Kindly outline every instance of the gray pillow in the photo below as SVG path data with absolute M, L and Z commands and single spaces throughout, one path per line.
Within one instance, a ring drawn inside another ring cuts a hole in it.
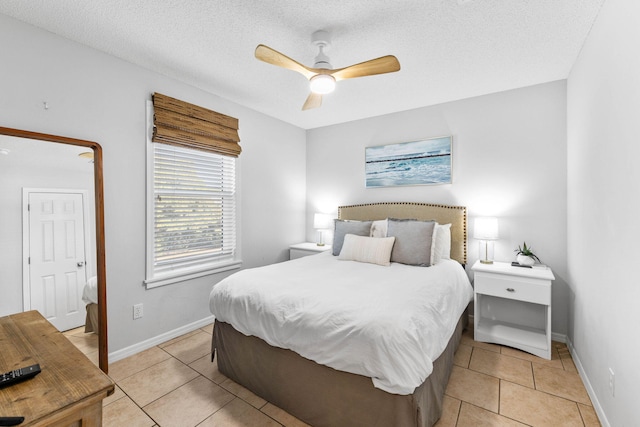
M 424 266 L 431 266 L 431 255 L 432 237 L 436 221 L 401 220 L 397 219 L 389 219 L 388 224 L 387 237 L 396 237 L 391 256 L 391 262 L 396 262 L 409 265 Z
M 335 256 L 339 255 L 343 245 L 345 234 L 352 234 L 360 236 L 369 236 L 371 227 L 372 221 L 351 221 L 339 220 L 335 219 L 334 241 L 333 239 L 332 253 Z

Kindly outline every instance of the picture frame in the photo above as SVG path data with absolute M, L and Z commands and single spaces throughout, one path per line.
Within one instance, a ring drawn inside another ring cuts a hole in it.
M 431 185 L 448 184 L 452 183 L 452 136 L 443 136 L 428 139 L 369 147 L 365 147 L 365 184 L 367 188 L 372 188 L 396 186 Z

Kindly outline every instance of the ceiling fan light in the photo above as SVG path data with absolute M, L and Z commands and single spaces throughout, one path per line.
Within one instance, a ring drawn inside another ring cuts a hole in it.
M 326 74 L 320 74 L 313 76 L 310 80 L 310 88 L 313 93 L 320 94 L 327 94 L 333 92 L 335 88 L 336 82 L 334 77 L 330 75 Z

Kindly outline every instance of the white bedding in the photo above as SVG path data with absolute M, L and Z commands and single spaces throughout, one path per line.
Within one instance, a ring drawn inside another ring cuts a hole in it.
M 416 267 L 393 263 L 388 267 L 352 261 L 341 261 L 327 252 L 283 263 L 237 272 L 213 286 L 210 298 L 210 309 L 217 320 L 228 323 L 243 334 L 259 337 L 273 346 L 292 350 L 306 358 L 338 370 L 371 377 L 375 387 L 396 394 L 411 394 L 432 372 L 432 363 L 444 350 L 461 314 L 474 295 L 466 273 L 456 261 L 444 260 L 432 267 Z
M 83 289 L 83 293 L 82 300 L 87 304 L 93 303 L 98 305 L 97 282 L 97 276 L 93 276 L 87 280 L 87 282 Z

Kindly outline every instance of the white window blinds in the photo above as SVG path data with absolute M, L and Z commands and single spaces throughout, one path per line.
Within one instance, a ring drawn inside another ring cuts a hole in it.
M 154 223 L 153 262 L 154 276 L 177 270 L 187 270 L 234 259 L 236 247 L 236 235 L 235 158 L 228 156 L 155 142 L 153 146 L 154 153 L 153 168 Z

